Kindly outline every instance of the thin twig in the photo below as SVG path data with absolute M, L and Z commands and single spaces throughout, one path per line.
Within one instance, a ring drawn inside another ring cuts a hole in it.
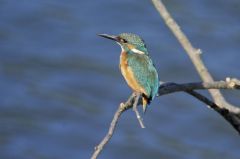
M 212 89 L 240 89 L 240 82 L 238 79 L 234 78 L 230 79 L 231 78 L 227 78 L 226 81 L 220 81 L 208 82 L 204 82 L 186 83 L 176 85 L 176 83 L 170 82 L 160 82 L 161 84 L 159 88 L 159 92 L 158 93 L 159 95 L 163 95 L 171 93 L 180 91 L 195 90 Z
M 202 53 L 200 49 L 198 49 L 194 48 L 190 42 L 187 37 L 181 30 L 179 26 L 176 22 L 172 17 L 164 5 L 161 0 L 152 0 L 153 3 L 156 9 L 159 13 L 165 22 L 166 24 L 178 40 L 190 58 L 194 65 L 200 76 L 204 82 L 212 82 L 214 81 L 212 76 L 211 75 L 208 71 L 203 62 L 200 55 Z M 219 90 L 209 90 L 210 93 L 214 100 L 219 106 L 223 108 L 223 107 L 234 113 L 240 113 L 240 108 L 228 103 L 224 98 Z
M 133 110 L 135 113 L 141 127 L 141 128 L 145 128 L 143 121 L 143 120 L 140 115 L 138 111 L 137 107 L 139 100 L 139 99 L 141 95 L 140 93 L 136 93 L 135 100 L 133 106 Z
M 92 155 L 91 159 L 96 159 L 99 155 L 102 150 L 107 143 L 108 143 L 112 136 L 116 127 L 118 121 L 122 113 L 131 107 L 132 106 L 130 106 L 133 101 L 134 96 L 134 92 L 128 99 L 126 103 L 123 104 L 123 103 L 120 104 L 116 112 L 115 113 L 111 123 L 108 131 L 106 135 L 99 144 L 99 145 L 96 146 L 93 154 Z
M 197 92 L 192 89 L 194 87 L 197 89 L 201 89 L 205 87 L 210 88 L 211 88 L 212 85 L 212 88 L 216 86 L 216 87 L 224 89 L 228 88 L 229 89 L 239 89 L 240 85 L 239 80 L 235 79 L 229 80 L 217 82 L 211 83 L 206 83 L 198 84 L 194 83 L 182 84 L 178 84 L 171 82 L 166 83 L 162 84 L 159 88 L 159 95 L 164 95 L 175 92 L 182 91 L 183 91 L 195 97 L 196 98 L 209 106 L 217 112 L 231 124 L 237 131 L 240 135 L 240 113 L 238 113 L 230 112 L 227 108 L 223 108 L 219 106 L 204 96 Z
M 159 89 L 159 95 L 162 95 L 180 91 L 180 90 L 185 92 L 195 97 L 196 98 L 209 106 L 217 112 L 231 124 L 240 135 L 240 113 L 236 113 L 230 112 L 227 108 L 223 108 L 219 106 L 210 100 L 206 97 L 197 92 L 190 88 L 195 85 L 196 86 L 194 83 L 184 84 L 183 85 L 174 83 L 172 82 L 168 82 L 170 83 L 165 83 L 160 86 Z M 222 86 L 224 85 L 227 87 L 223 87 L 232 89 L 234 88 L 239 89 L 240 85 L 239 86 L 239 81 L 236 79 L 232 79 L 234 80 L 225 80 L 230 83 L 222 82 L 221 81 L 221 85 L 219 82 L 215 82 L 214 84 L 207 83 L 209 84 L 204 84 L 201 86 L 218 86 L 219 88 L 223 88 Z M 234 87 L 229 87 L 229 86 L 233 86 Z M 218 85 L 215 84 L 218 83 Z M 232 83 L 235 82 L 237 83 Z M 202 87 L 197 87 L 200 88 Z
M 92 159 L 96 159 L 104 147 L 108 142 L 111 138 L 113 134 L 118 121 L 122 113 L 125 109 L 124 110 L 124 105 L 125 104 L 121 103 L 118 108 L 116 112 L 115 113 L 109 128 L 108 132 L 101 142 L 100 143 L 100 144 L 95 147 L 95 150 L 91 158 Z
M 180 91 L 184 91 L 203 102 L 208 105 L 226 119 L 239 133 L 240 131 L 240 108 L 232 105 L 226 102 L 224 98 L 218 89 L 239 89 L 239 83 L 234 81 L 230 84 L 228 80 L 224 81 L 221 81 L 221 83 L 212 83 L 214 82 L 212 77 L 205 66 L 200 57 L 201 51 L 200 49 L 196 49 L 192 46 L 190 42 L 186 36 L 181 30 L 179 26 L 171 16 L 161 1 L 162 0 L 151 0 L 156 8 L 166 23 L 168 27 L 169 27 L 188 54 L 202 79 L 206 83 L 195 83 L 179 85 L 180 84 L 170 83 L 163 85 L 159 88 L 159 96 Z M 117 122 L 124 111 L 132 107 L 133 103 L 134 96 L 132 94 L 125 104 L 121 104 L 117 110 L 111 123 L 108 133 L 96 148 L 91 158 L 92 159 L 96 159 L 104 147 L 108 142 L 111 138 L 116 127 Z M 218 104 L 216 104 L 207 98 L 200 94 L 194 91 L 194 89 L 211 89 L 209 91 L 214 100 Z
M 201 83 L 203 82 L 192 83 L 178 84 L 171 82 L 167 82 L 162 84 L 159 88 L 159 96 L 182 91 L 186 92 L 191 95 L 198 99 L 207 105 L 211 106 L 213 109 L 219 113 L 240 133 L 240 114 L 235 114 L 226 110 L 225 108 L 221 108 L 213 102 L 202 95 L 192 90 L 205 89 L 240 89 L 240 84 L 239 80 L 235 79 L 231 79 L 233 80 L 219 81 L 218 81 L 210 83 Z M 122 113 L 127 110 L 134 106 L 133 105 L 135 97 L 134 92 L 128 99 L 126 103 L 121 103 L 114 115 L 108 131 L 106 135 L 100 143 L 100 144 L 95 147 L 95 150 L 91 158 L 92 159 L 96 159 L 99 155 L 102 150 L 103 150 L 104 146 L 108 143 L 112 136 L 116 127 L 118 121 Z
M 239 135 L 240 133 L 240 114 L 234 114 L 228 110 L 229 109 L 219 107 L 219 106 L 204 96 L 197 92 L 192 90 L 187 91 L 185 92 L 193 96 L 204 103 L 211 107 L 211 108 L 217 112 L 233 126 L 238 133 Z

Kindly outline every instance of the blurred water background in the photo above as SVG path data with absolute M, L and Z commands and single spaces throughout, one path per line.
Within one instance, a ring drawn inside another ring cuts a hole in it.
M 118 34 L 122 32 L 132 32 L 141 35 L 147 44 L 150 53 L 159 73 L 160 78 L 164 81 L 186 82 L 201 81 L 187 55 L 167 28 L 150 1 L 128 0 L 115 1 L 105 0 L 97 1 L 61 0 L 0 0 L 0 159 L 86 159 L 90 157 L 94 147 L 102 138 L 105 134 L 113 115 L 119 104 L 127 99 L 131 92 L 122 77 L 118 67 L 120 47 L 112 42 L 96 36 L 97 33 Z M 147 129 L 141 129 L 133 112 L 129 111 L 123 114 L 112 140 L 106 147 L 99 159 L 132 159 L 136 158 L 141 159 L 149 158 L 154 159 L 240 159 L 240 147 L 239 136 L 231 126 L 217 114 L 195 99 L 182 93 L 171 94 L 154 100 L 144 118 Z M 173 16 L 190 39 L 194 46 L 202 49 L 203 53 L 202 57 L 206 65 L 216 80 L 221 80 L 228 76 L 239 78 L 240 40 L 240 0 L 205 0 L 199 1 L 179 0 L 166 0 L 163 1 Z M 227 90 L 223 92 L 228 101 L 236 105 L 240 105 L 240 92 Z

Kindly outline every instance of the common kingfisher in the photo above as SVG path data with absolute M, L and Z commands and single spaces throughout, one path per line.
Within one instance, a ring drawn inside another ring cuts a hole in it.
M 143 112 L 145 112 L 148 104 L 149 104 L 158 93 L 159 84 L 158 75 L 157 71 L 149 55 L 148 51 L 144 42 L 142 38 L 135 34 L 129 33 L 122 33 L 116 36 L 114 35 L 102 34 L 98 34 L 99 36 L 113 40 L 117 42 L 121 47 L 120 64 L 120 68 L 121 72 L 127 83 L 135 93 L 140 93 L 142 97 Z

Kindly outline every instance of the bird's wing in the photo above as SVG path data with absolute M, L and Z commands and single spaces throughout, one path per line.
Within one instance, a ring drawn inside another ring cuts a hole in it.
M 128 65 L 132 70 L 132 71 L 134 74 L 134 76 L 139 84 L 142 86 L 147 93 L 146 95 L 153 98 L 157 93 L 158 89 L 159 82 L 158 79 L 158 75 L 156 70 L 153 64 L 151 59 L 146 55 L 130 54 L 128 56 Z

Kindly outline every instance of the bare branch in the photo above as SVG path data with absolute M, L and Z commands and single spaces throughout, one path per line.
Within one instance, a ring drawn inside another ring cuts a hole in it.
M 204 96 L 192 90 L 207 89 L 240 89 L 240 81 L 236 79 L 229 79 L 225 81 L 220 81 L 209 83 L 201 83 L 203 82 L 193 83 L 177 84 L 172 82 L 162 83 L 160 87 L 159 88 L 159 96 L 160 96 L 172 93 L 183 91 L 191 95 L 204 103 L 209 106 L 223 117 L 240 133 L 240 113 L 236 114 L 236 113 L 229 112 L 226 108 L 222 108 Z M 135 101 L 134 99 L 136 99 L 134 93 L 129 97 L 129 98 L 125 104 L 121 103 L 115 113 L 109 128 L 108 132 L 101 142 L 100 143 L 100 144 L 95 147 L 95 150 L 91 158 L 92 159 L 96 159 L 107 143 L 108 143 L 112 136 L 116 127 L 118 121 L 122 113 L 127 110 L 133 107 L 133 105 Z
M 139 112 L 138 111 L 137 107 L 139 100 L 139 99 L 141 95 L 140 93 L 136 93 L 135 100 L 133 104 L 133 110 L 135 113 L 141 127 L 141 128 L 145 128 L 145 125 L 144 125 L 142 117 L 141 117 Z
M 124 110 L 125 105 L 122 103 L 121 103 L 118 108 L 114 115 L 114 116 L 111 123 L 107 134 L 106 135 L 103 139 L 98 146 L 95 147 L 95 150 L 91 158 L 92 159 L 96 159 L 104 147 L 109 141 L 111 138 L 113 134 L 118 121 L 122 113 L 125 109 Z
M 204 96 L 195 91 L 189 90 L 191 91 L 185 91 L 189 94 L 193 96 L 209 106 L 214 110 L 217 112 L 232 125 L 239 134 L 240 134 L 240 114 L 236 114 L 231 112 L 227 109 L 226 108 L 222 108 L 217 105 L 213 102 Z
M 194 90 L 209 89 L 240 89 L 240 82 L 238 79 L 234 78 L 230 79 L 231 78 L 227 78 L 226 81 L 222 81 L 206 82 L 190 83 L 178 84 L 170 82 L 165 83 L 161 82 L 160 82 L 161 84 L 159 88 L 159 92 L 158 93 L 159 95 L 163 95 L 175 92 L 182 91 Z
M 164 20 L 167 25 L 176 37 L 183 47 L 189 56 L 202 79 L 204 83 L 198 82 L 200 83 L 188 83 L 184 84 L 168 83 L 163 83 L 159 88 L 159 96 L 167 94 L 176 92 L 183 91 L 191 95 L 204 103 L 220 114 L 224 118 L 233 126 L 238 133 L 240 133 L 240 108 L 232 105 L 226 102 L 224 98 L 218 89 L 240 89 L 240 81 L 236 79 L 227 78 L 226 81 L 221 81 L 215 82 L 202 61 L 200 56 L 201 50 L 193 47 L 190 42 L 182 31 L 178 25 L 171 16 L 161 1 L 162 0 L 152 0 L 154 5 Z M 134 95 L 133 93 L 125 104 L 121 103 L 116 112 L 111 123 L 108 133 L 96 148 L 91 158 L 92 159 L 96 159 L 104 147 L 108 142 L 111 138 L 113 134 L 116 127 L 117 122 L 119 119 L 122 113 L 132 107 L 134 102 Z M 193 91 L 199 89 L 208 89 L 216 104 L 204 96 L 195 91 Z
M 106 135 L 100 143 L 100 144 L 95 147 L 95 150 L 91 158 L 92 159 L 96 159 L 101 152 L 104 147 L 109 141 L 111 138 L 113 134 L 118 121 L 122 113 L 126 110 L 130 108 L 133 102 L 134 96 L 134 92 L 129 98 L 125 104 L 121 103 L 118 108 L 114 115 L 114 116 L 111 123 L 108 131 Z
M 153 3 L 155 7 L 161 16 L 164 20 L 166 24 L 170 29 L 184 49 L 190 58 L 194 65 L 200 76 L 204 82 L 214 82 L 213 78 L 208 71 L 200 57 L 201 53 L 202 53 L 200 49 L 198 49 L 194 48 L 186 36 L 181 30 L 179 26 L 172 17 L 164 5 L 161 0 L 152 0 Z M 219 90 L 209 90 L 210 93 L 214 100 L 220 107 L 225 108 L 234 113 L 240 113 L 240 108 L 232 105 L 227 102 L 224 98 Z

